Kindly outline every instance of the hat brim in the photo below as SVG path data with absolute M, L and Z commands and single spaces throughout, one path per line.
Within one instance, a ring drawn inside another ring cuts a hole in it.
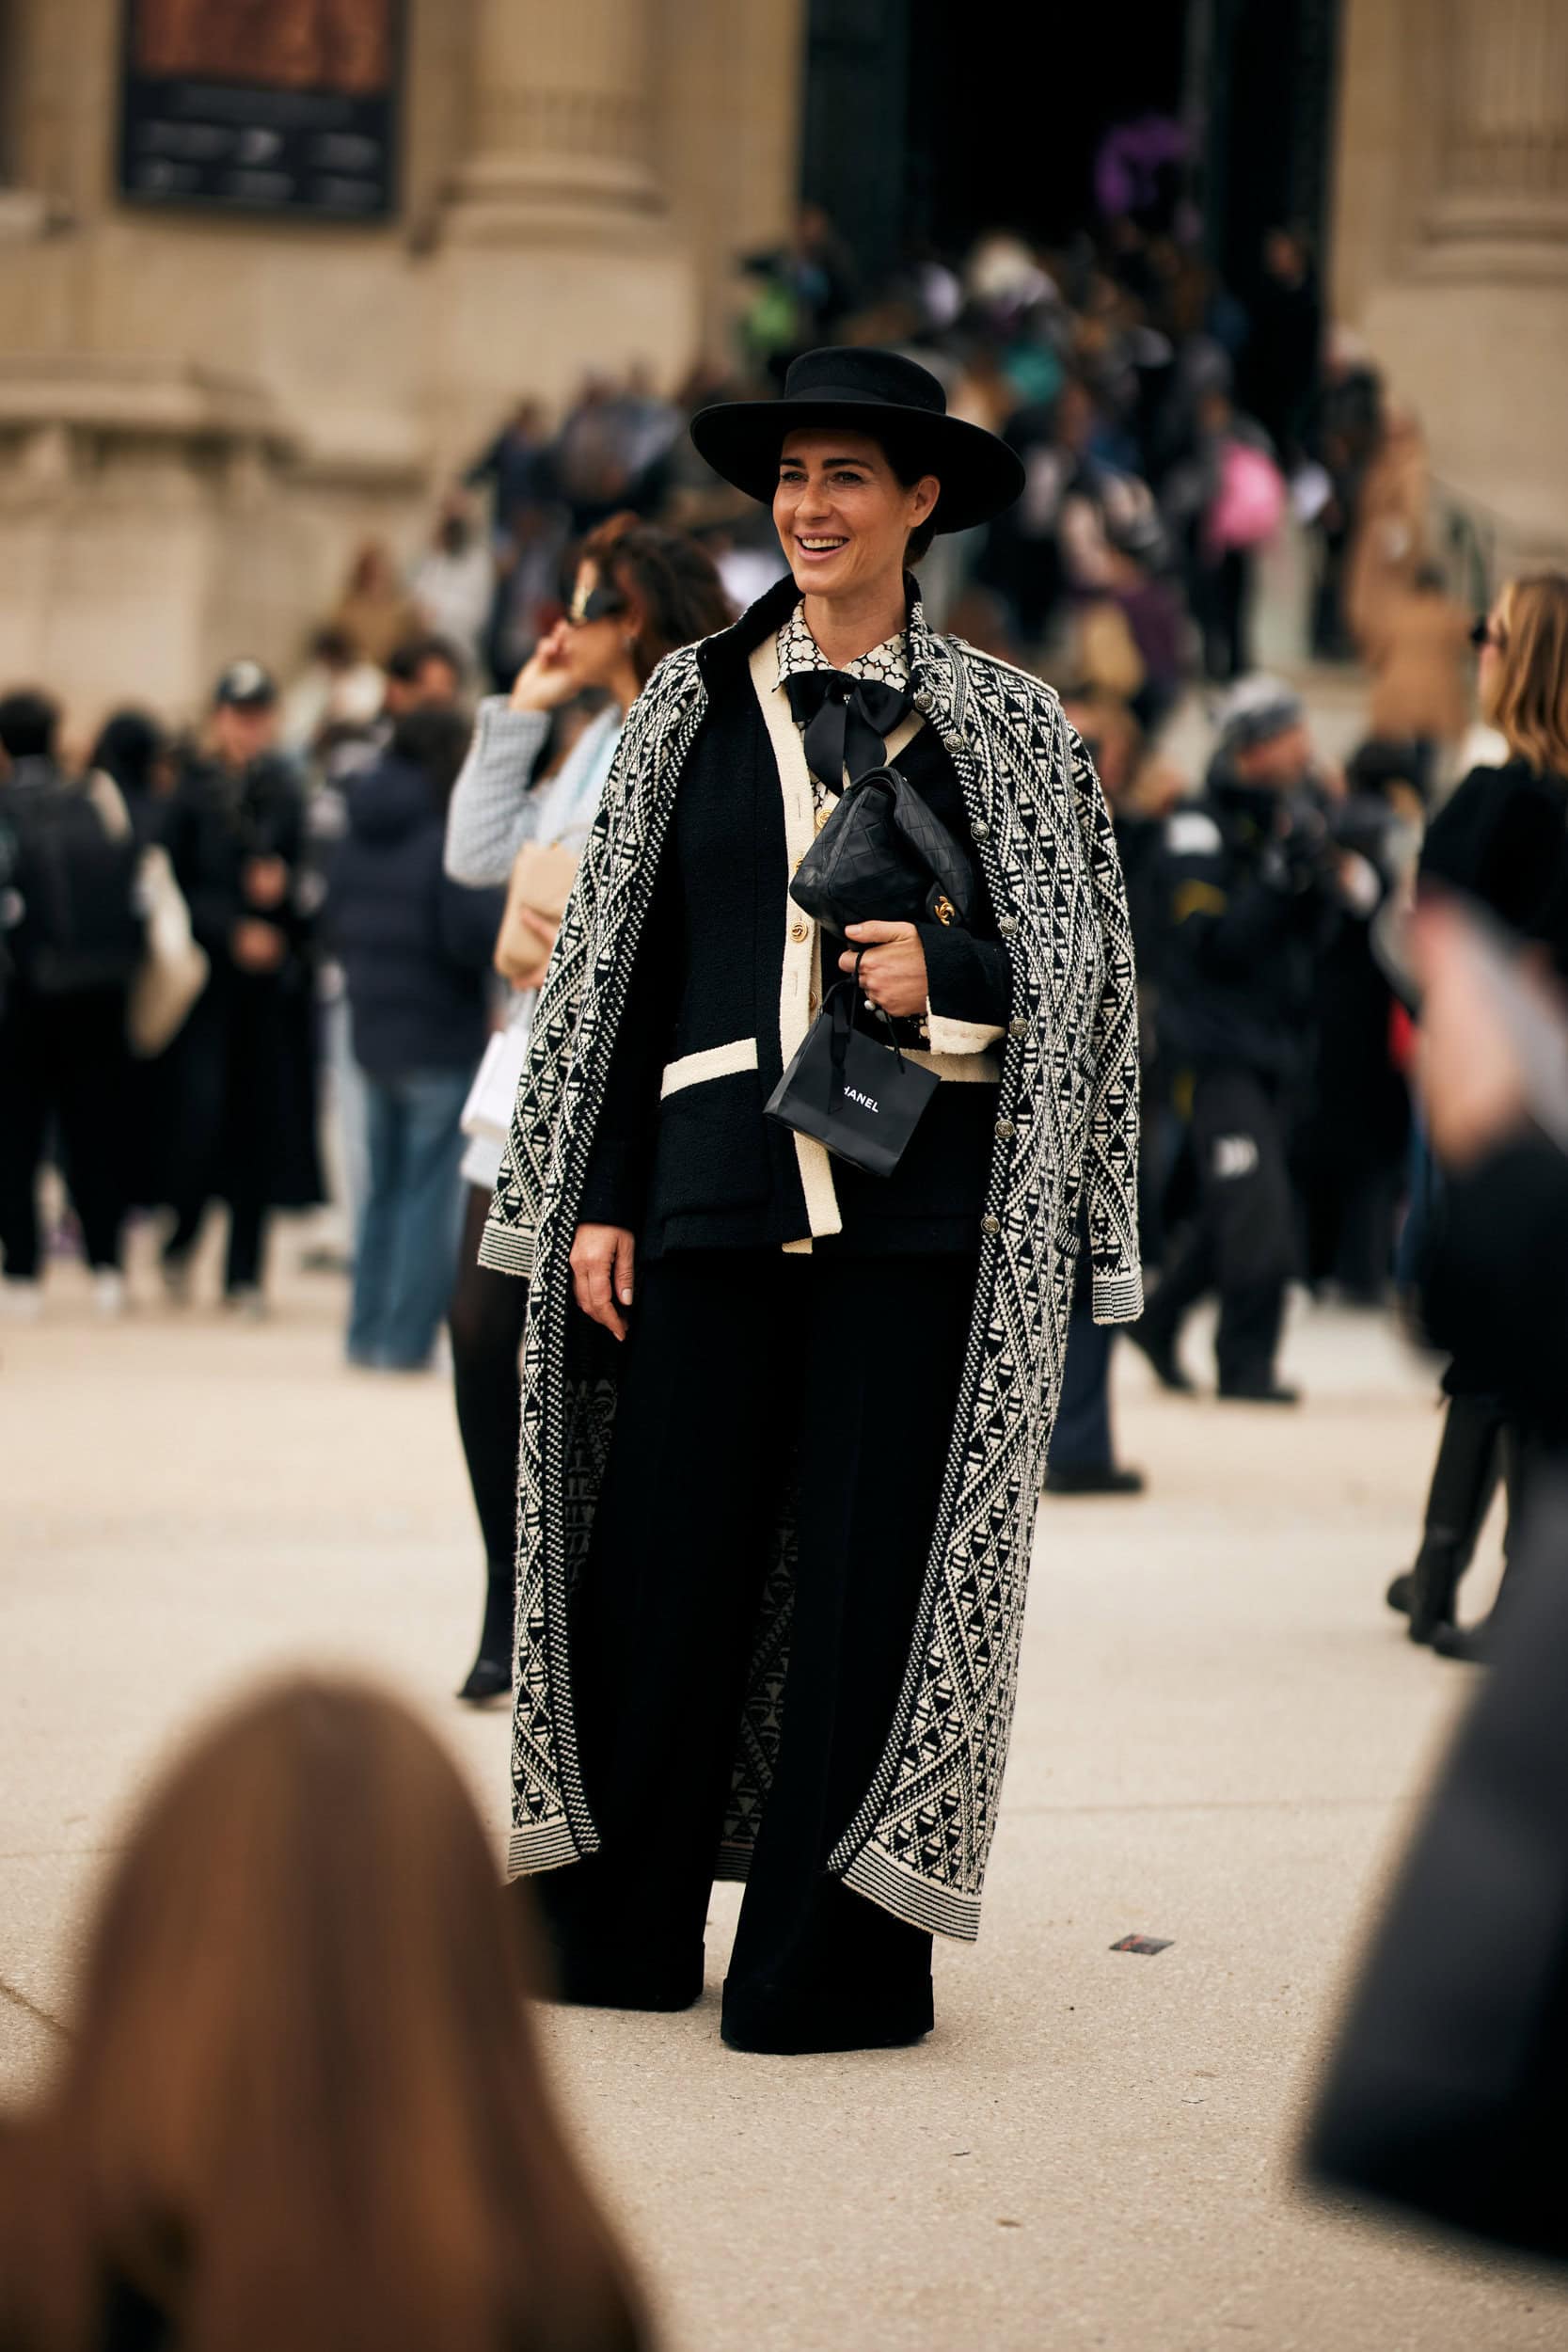
M 695 448 L 718 474 L 754 500 L 769 506 L 774 497 L 782 442 L 794 431 L 836 422 L 879 440 L 883 429 L 895 430 L 899 442 L 916 452 L 941 484 L 941 495 L 931 520 L 937 533 L 960 532 L 990 521 L 1015 502 L 1024 487 L 1024 469 L 1017 454 L 1000 438 L 964 421 L 869 397 L 839 394 L 823 399 L 802 398 L 719 404 L 698 412 L 689 428 Z

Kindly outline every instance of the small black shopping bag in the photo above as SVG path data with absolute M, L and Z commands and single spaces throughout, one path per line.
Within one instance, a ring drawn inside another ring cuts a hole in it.
M 869 1173 L 886 1177 L 894 1172 L 940 1081 L 934 1073 L 906 1058 L 895 1043 L 884 1045 L 855 1025 L 856 988 L 847 980 L 835 986 L 767 1104 L 767 1116 L 823 1144 L 832 1153 Z

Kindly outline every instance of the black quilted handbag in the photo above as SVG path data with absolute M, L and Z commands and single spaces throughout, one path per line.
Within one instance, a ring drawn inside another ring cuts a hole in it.
M 840 936 L 858 922 L 931 921 L 968 928 L 975 901 L 975 878 L 970 862 L 950 833 L 895 767 L 870 770 L 845 788 L 790 883 L 790 896 L 808 914 Z

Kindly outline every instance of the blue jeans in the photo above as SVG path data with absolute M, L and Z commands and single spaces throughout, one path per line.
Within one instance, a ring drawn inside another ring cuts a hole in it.
M 467 1069 L 414 1071 L 388 1080 L 364 1073 L 369 1185 L 357 1239 L 347 1353 L 355 1362 L 401 1369 L 422 1368 L 431 1356 L 453 1285 L 463 1199 L 459 1169 L 465 1144 L 458 1121 L 472 1076 Z
M 1059 1404 L 1049 1455 L 1051 1469 L 1105 1469 L 1113 1466 L 1114 1457 L 1110 1415 L 1109 1376 L 1115 1329 L 1094 1324 L 1090 1252 L 1085 1237 L 1076 1270 Z

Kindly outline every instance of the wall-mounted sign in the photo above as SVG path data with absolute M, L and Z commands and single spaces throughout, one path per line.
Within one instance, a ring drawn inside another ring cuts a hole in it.
M 325 220 L 384 219 L 396 208 L 396 142 L 402 44 L 402 0 L 125 0 L 119 184 L 122 197 L 136 203 L 253 214 L 303 215 Z

